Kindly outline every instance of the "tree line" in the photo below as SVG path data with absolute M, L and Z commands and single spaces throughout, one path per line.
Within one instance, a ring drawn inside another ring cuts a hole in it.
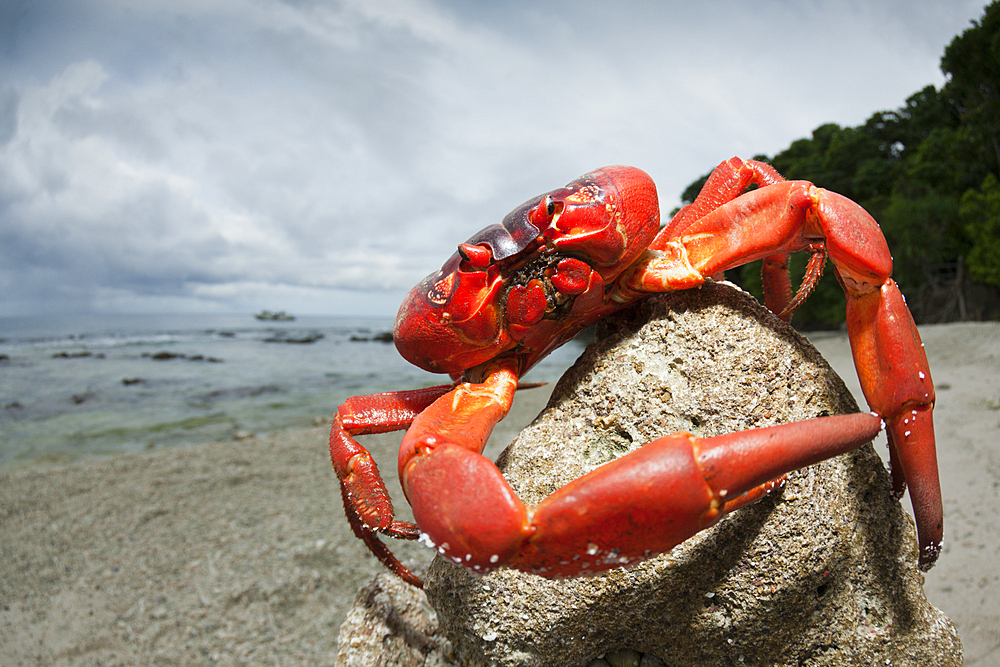
M 985 6 L 984 15 L 947 45 L 940 63 L 947 82 L 939 89 L 931 85 L 911 95 L 899 110 L 875 112 L 864 124 L 852 128 L 827 123 L 772 157 L 754 156 L 772 165 L 786 178 L 807 180 L 856 200 L 879 222 L 894 257 L 894 276 L 918 322 L 988 319 L 1000 317 L 1000 0 Z M 843 293 L 829 269 L 809 300 L 796 312 L 795 325 L 805 329 L 836 328 L 844 321 Z M 760 261 L 730 272 L 726 277 L 761 297 Z M 707 178 L 707 174 L 687 187 L 681 196 L 685 203 L 692 202 Z M 792 258 L 793 287 L 804 271 L 806 258 L 800 252 Z

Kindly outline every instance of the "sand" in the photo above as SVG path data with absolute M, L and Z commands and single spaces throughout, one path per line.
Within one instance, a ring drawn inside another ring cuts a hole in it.
M 379 569 L 347 527 L 327 458 L 325 427 L 318 427 L 225 443 L 216 443 L 50 467 L 0 472 L 0 665 L 299 665 L 334 664 L 339 627 L 358 589 Z M 936 423 L 946 516 L 946 543 L 938 565 L 927 575 L 925 587 L 929 600 L 955 621 L 964 642 L 967 665 L 1000 665 L 1000 570 L 1000 520 L 996 508 L 1000 491 L 1000 323 L 967 323 L 921 327 L 938 392 Z M 845 334 L 812 335 L 818 348 L 860 397 Z M 493 453 L 543 406 L 549 391 L 542 389 L 519 393 L 514 414 L 494 438 Z M 387 434 L 366 440 L 390 474 L 398 435 Z M 429 553 L 416 545 L 392 545 L 415 565 L 429 560 Z

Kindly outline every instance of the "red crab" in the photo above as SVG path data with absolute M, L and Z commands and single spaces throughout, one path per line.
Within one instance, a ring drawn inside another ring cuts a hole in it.
M 481 572 L 504 566 L 551 577 L 580 575 L 582 561 L 593 571 L 622 566 L 668 550 L 758 496 L 785 473 L 856 448 L 887 428 L 894 492 L 899 496 L 908 481 L 919 534 L 921 568 L 931 568 L 941 548 L 942 512 L 932 421 L 934 390 L 921 340 L 891 273 L 893 260 L 875 219 L 853 201 L 803 181 L 786 181 L 769 165 L 735 158 L 720 164 L 695 200 L 660 230 L 657 194 L 650 176 L 633 167 L 611 166 L 588 173 L 565 187 L 534 198 L 464 242 L 442 268 L 412 289 L 400 307 L 393 340 L 403 357 L 427 371 L 451 374 L 453 384 L 351 398 L 338 408 L 330 438 L 331 455 L 352 529 L 382 563 L 411 584 L 422 585 L 376 536 L 424 540 L 453 561 Z M 847 298 L 847 322 L 855 364 L 872 413 L 834 416 L 703 439 L 684 432 L 661 438 L 563 487 L 536 506 L 526 508 L 482 450 L 494 425 L 508 413 L 520 377 L 543 357 L 594 322 L 652 293 L 691 288 L 731 268 L 762 258 L 767 308 L 787 318 L 816 284 L 828 255 Z M 372 457 L 353 436 L 407 429 L 399 452 L 399 475 L 417 525 L 395 520 L 392 503 Z M 787 274 L 787 254 L 802 250 L 812 253 L 802 286 L 793 298 Z M 625 529 L 639 522 L 644 531 Z

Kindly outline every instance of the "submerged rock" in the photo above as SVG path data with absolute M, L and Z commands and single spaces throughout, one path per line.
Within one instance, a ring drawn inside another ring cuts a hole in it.
M 268 343 L 305 344 L 310 344 L 315 342 L 324 338 L 324 334 L 317 332 L 311 332 L 300 335 L 292 335 L 284 331 L 278 331 L 272 336 L 263 339 L 263 342 Z
M 350 336 L 349 340 L 353 342 L 372 342 L 393 343 L 393 335 L 391 331 L 387 331 L 372 335 L 365 335 L 355 334 Z
M 482 577 L 438 558 L 426 575 L 426 591 L 458 665 L 585 665 L 603 655 L 629 650 L 646 655 L 650 664 L 759 665 L 838 664 L 957 665 L 962 661 L 961 643 L 951 621 L 928 603 L 923 591 L 912 521 L 892 497 L 888 473 L 871 446 L 791 474 L 785 487 L 762 501 L 732 514 L 669 552 L 638 565 L 585 578 L 555 581 L 504 569 Z M 498 464 L 520 497 L 532 505 L 567 482 L 660 436 L 683 430 L 706 436 L 859 410 L 844 384 L 806 340 L 733 286 L 710 283 L 702 288 L 651 298 L 601 324 L 597 340 L 557 385 L 547 408 L 501 456 Z

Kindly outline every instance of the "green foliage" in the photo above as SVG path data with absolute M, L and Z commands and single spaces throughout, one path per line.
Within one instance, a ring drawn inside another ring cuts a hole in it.
M 925 278 L 928 270 L 938 265 L 953 263 L 968 250 L 969 243 L 960 223 L 958 213 L 958 195 L 930 191 L 916 196 L 904 196 L 894 192 L 889 204 L 881 214 L 879 221 L 895 261 L 893 276 L 904 294 L 916 292 Z
M 965 126 L 970 130 L 970 137 L 977 150 L 978 168 L 997 173 L 1000 169 L 1000 1 L 994 1 L 985 8 L 984 16 L 951 42 L 946 49 L 941 61 L 941 69 L 949 79 L 941 92 L 959 113 Z
M 961 198 L 959 216 L 972 243 L 971 248 L 966 256 L 966 261 L 971 279 L 1000 288 L 1000 183 L 993 174 L 989 174 L 984 180 L 980 189 L 967 191 Z
M 930 275 L 942 267 L 957 267 L 964 257 L 970 280 L 1000 288 L 1000 137 L 1000 0 L 986 6 L 983 17 L 951 42 L 942 57 L 941 68 L 949 79 L 941 91 L 930 85 L 910 96 L 899 110 L 875 112 L 862 126 L 844 128 L 832 123 L 815 128 L 810 138 L 799 139 L 770 159 L 761 156 L 787 178 L 808 180 L 855 200 L 873 215 L 881 226 L 894 258 L 894 277 L 905 295 L 916 295 Z M 833 278 L 826 274 L 809 300 L 796 312 L 795 323 L 802 328 L 835 327 L 844 321 L 843 294 Z M 729 278 L 761 298 L 760 262 L 730 272 Z M 683 191 L 684 202 L 692 202 L 707 178 L 707 173 Z M 789 269 L 797 286 L 806 258 L 793 256 Z

